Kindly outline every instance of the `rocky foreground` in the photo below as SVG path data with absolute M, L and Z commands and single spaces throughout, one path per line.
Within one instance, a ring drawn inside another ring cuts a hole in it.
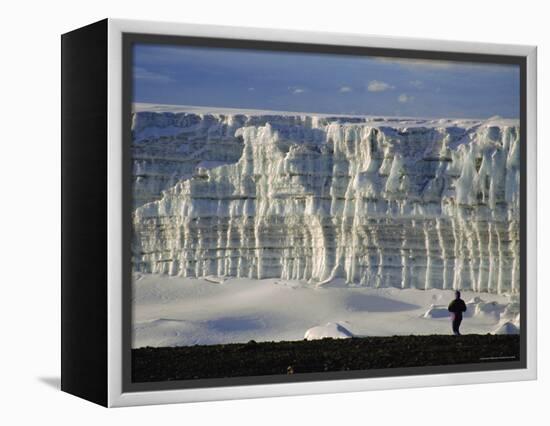
M 520 348 L 520 335 L 476 335 L 452 336 L 432 335 L 421 336 L 366 337 L 336 340 L 330 339 L 290 342 L 273 342 L 219 345 L 132 349 L 132 382 L 145 382 L 252 376 L 299 374 L 304 373 L 327 372 L 450 365 L 457 364 L 488 363 L 519 360 Z

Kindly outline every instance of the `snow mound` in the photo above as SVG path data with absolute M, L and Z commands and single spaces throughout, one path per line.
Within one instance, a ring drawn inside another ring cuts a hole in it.
M 503 311 L 500 315 L 500 320 L 512 321 L 513 323 L 520 311 L 520 309 L 519 304 L 513 303 L 509 303 L 511 304 L 506 305 Z
M 316 326 L 311 328 L 307 330 L 305 334 L 304 339 L 309 340 L 315 340 L 327 338 L 339 339 L 346 338 L 350 338 L 354 336 L 351 332 L 339 323 L 332 323 L 330 322 L 323 326 Z
M 447 306 L 442 305 L 438 305 L 432 304 L 428 310 L 424 313 L 423 317 L 426 318 L 444 318 L 449 317 L 449 314 Z
M 480 315 L 491 316 L 499 318 L 501 313 L 505 310 L 505 306 L 494 301 L 490 302 L 481 302 L 475 305 L 475 311 L 474 315 Z
M 493 333 L 493 334 L 498 335 L 508 335 L 519 334 L 519 328 L 511 322 L 505 322 L 496 329 Z
M 204 280 L 215 284 L 224 284 L 226 281 L 226 277 L 216 276 L 209 275 L 204 277 Z

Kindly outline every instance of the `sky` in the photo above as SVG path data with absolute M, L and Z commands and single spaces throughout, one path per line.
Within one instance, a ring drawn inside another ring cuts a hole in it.
M 519 69 L 518 65 L 482 64 L 459 62 L 305 53 L 143 44 L 136 44 L 134 48 L 133 76 L 134 102 L 273 110 L 281 111 L 392 116 L 466 118 L 486 118 L 498 115 L 507 118 L 519 118 Z

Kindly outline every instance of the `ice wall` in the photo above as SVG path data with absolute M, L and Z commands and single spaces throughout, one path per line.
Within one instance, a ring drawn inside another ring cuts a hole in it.
M 162 176 L 156 185 L 145 186 L 135 171 L 138 206 L 134 213 L 133 261 L 135 270 L 186 276 L 223 275 L 256 278 L 276 277 L 305 280 L 319 285 L 341 277 L 350 285 L 413 288 L 456 288 L 503 293 L 519 291 L 519 129 L 515 121 L 397 120 L 339 117 L 287 116 L 242 116 L 143 113 L 134 120 L 134 164 L 147 164 L 148 175 Z M 155 173 L 156 160 L 142 160 L 143 145 L 172 165 Z M 165 126 L 163 134 L 156 123 L 167 118 L 191 123 L 183 131 Z M 185 151 L 185 162 L 175 152 Z
M 311 121 L 311 117 L 303 116 L 293 116 L 263 115 L 253 116 L 241 114 L 226 115 L 218 114 L 198 114 L 165 112 L 159 113 L 143 111 L 133 114 L 132 130 L 133 136 L 132 152 L 133 162 L 133 199 L 135 208 L 147 202 L 160 199 L 162 190 L 173 187 L 180 179 L 190 179 L 198 168 L 207 169 L 237 162 L 241 156 L 243 145 L 242 138 L 236 134 L 236 130 L 245 126 L 260 126 L 269 123 L 283 127 L 291 125 L 301 125 Z

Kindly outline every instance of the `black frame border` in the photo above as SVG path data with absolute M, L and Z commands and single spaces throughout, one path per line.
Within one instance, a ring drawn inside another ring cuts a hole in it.
M 107 251 L 108 239 L 107 218 L 108 106 L 108 20 L 105 19 L 61 35 L 61 266 L 61 390 L 104 406 L 108 405 L 108 294 Z
M 131 33 L 122 33 L 122 133 L 123 154 L 122 177 L 122 264 L 122 316 L 122 392 L 131 392 L 173 390 L 308 382 L 438 374 L 446 374 L 521 369 L 527 369 L 527 320 L 526 316 L 527 294 L 527 108 L 527 56 L 521 56 L 407 49 L 352 46 L 237 39 Z M 334 372 L 305 373 L 293 375 L 275 375 L 137 383 L 131 382 L 131 336 L 132 332 L 131 281 L 131 258 L 130 243 L 132 235 L 132 221 L 131 214 L 132 196 L 131 123 L 133 88 L 132 68 L 133 60 L 133 48 L 134 44 L 145 44 L 236 49 L 361 56 L 373 56 L 406 59 L 426 59 L 465 62 L 517 65 L 520 69 L 520 330 L 520 360 L 511 361 L 419 367 L 396 368 Z

